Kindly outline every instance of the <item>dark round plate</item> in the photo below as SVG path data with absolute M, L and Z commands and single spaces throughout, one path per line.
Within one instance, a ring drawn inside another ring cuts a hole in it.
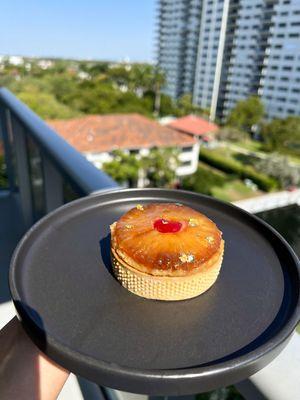
M 131 392 L 166 395 L 190 394 L 205 391 L 236 382 L 249 376 L 266 365 L 283 349 L 299 319 L 299 267 L 297 258 L 289 246 L 277 232 L 257 218 L 231 205 L 190 192 L 154 189 L 113 191 L 78 200 L 55 211 L 36 224 L 25 236 L 15 252 L 10 268 L 10 287 L 17 311 L 29 335 L 46 354 L 62 366 L 99 384 Z M 225 242 L 225 255 L 220 275 L 214 286 L 204 294 L 191 300 L 175 302 L 165 302 L 143 299 L 127 291 L 111 276 L 109 225 L 138 203 L 165 201 L 180 202 L 202 212 L 215 221 L 222 231 Z

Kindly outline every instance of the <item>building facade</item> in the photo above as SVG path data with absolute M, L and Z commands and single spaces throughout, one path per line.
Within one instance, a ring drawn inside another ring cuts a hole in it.
M 185 93 L 192 93 L 194 84 L 197 53 L 202 6 L 202 0 L 184 0 L 180 1 L 172 0 L 161 0 L 159 4 L 158 13 L 158 46 L 157 53 L 158 63 L 166 73 L 167 85 L 165 89 L 166 94 L 176 99 Z
M 173 36 L 166 21 L 170 20 L 175 27 L 177 13 L 169 14 L 170 4 L 175 8 L 190 8 L 196 1 L 182 0 L 161 0 L 159 10 L 159 28 L 158 63 L 166 73 L 167 82 L 166 93 L 175 98 L 185 93 L 192 93 L 194 103 L 205 109 L 210 109 L 210 119 L 214 120 L 216 115 L 224 119 L 237 102 L 251 95 L 260 96 L 266 107 L 266 113 L 269 118 L 300 114 L 300 0 L 197 0 L 198 24 L 194 13 L 193 38 L 197 37 L 197 46 L 194 39 L 191 43 L 186 33 L 190 28 L 187 18 Z M 173 38 L 171 44 L 166 39 L 162 48 L 161 39 L 169 36 Z M 190 72 L 184 80 L 184 71 Z M 189 48 L 189 58 L 184 55 Z M 178 46 L 180 52 L 174 53 Z
M 293 115 L 300 115 L 300 0 L 280 0 L 274 3 L 271 24 L 271 33 L 268 38 L 268 43 L 262 71 L 259 92 L 266 106 L 268 115 L 271 117 Z

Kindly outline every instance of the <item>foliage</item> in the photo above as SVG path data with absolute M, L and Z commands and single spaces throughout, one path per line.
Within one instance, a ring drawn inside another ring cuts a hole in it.
M 284 119 L 275 119 L 268 123 L 263 126 L 261 133 L 268 149 L 272 151 L 278 151 L 289 152 L 294 153 L 300 155 L 300 117 L 293 117 L 291 116 Z
M 184 94 L 178 99 L 177 106 L 177 110 L 174 114 L 179 117 L 191 114 L 202 115 L 203 113 L 202 109 L 199 107 L 193 104 L 192 99 L 192 95 L 190 94 Z
M 33 93 L 33 94 L 25 92 L 21 92 L 18 97 L 22 101 L 30 108 L 40 116 L 45 119 L 51 119 L 55 118 L 62 119 L 66 119 L 74 117 L 79 115 L 79 113 L 62 104 L 57 101 L 53 95 L 46 93 Z
M 259 188 L 265 191 L 269 191 L 278 187 L 278 182 L 273 178 L 267 176 L 267 175 L 257 172 L 253 167 L 249 166 L 244 166 L 238 162 L 233 159 L 227 159 L 204 148 L 202 148 L 200 154 L 200 159 L 208 164 L 225 172 L 236 175 L 242 179 L 250 179 L 257 184 Z
M 175 182 L 176 176 L 176 169 L 179 163 L 178 158 L 178 151 L 173 148 L 157 148 L 151 150 L 148 156 L 143 157 L 142 162 L 142 166 L 145 172 L 146 177 L 150 182 L 150 186 L 155 187 L 170 187 Z
M 103 171 L 109 175 L 120 184 L 128 183 L 130 187 L 135 187 L 137 183 L 139 171 L 141 167 L 141 161 L 133 154 L 128 154 L 120 150 L 113 151 L 113 160 L 109 162 L 104 163 L 102 167 Z
M 177 114 L 177 110 L 176 105 L 170 97 L 164 94 L 161 94 L 160 103 L 160 115 L 164 115 L 166 116 L 173 115 Z
M 288 158 L 284 156 L 277 154 L 273 154 L 268 157 L 264 159 L 258 159 L 256 163 L 256 168 L 264 173 L 277 179 L 281 186 L 284 187 L 300 185 L 300 166 L 298 167 L 291 165 Z
M 236 105 L 232 110 L 228 117 L 227 121 L 227 125 L 235 127 L 241 130 L 245 130 L 249 133 L 254 125 L 258 125 L 261 121 L 264 115 L 264 106 L 260 99 L 256 96 L 252 96 L 247 99 L 239 101 Z
M 219 140 L 226 141 L 239 142 L 237 141 L 247 140 L 249 136 L 246 132 L 239 129 L 233 126 L 226 126 L 219 130 L 218 134 L 217 132 L 217 137 Z
M 160 93 L 166 82 L 165 74 L 156 66 L 144 63 L 116 63 L 89 61 L 59 60 L 49 60 L 53 64 L 45 69 L 39 65 L 39 59 L 25 59 L 24 65 L 16 66 L 10 65 L 8 61 L 3 63 L 3 69 L 0 73 L 0 85 L 5 86 L 18 96 L 21 94 L 23 99 L 27 102 L 29 106 L 33 105 L 35 112 L 39 113 L 41 117 L 62 118 L 66 115 L 73 116 L 81 113 L 86 114 L 122 113 L 137 112 L 148 117 L 169 115 L 182 116 L 188 114 L 206 114 L 208 110 L 203 110 L 192 104 L 192 98 L 190 94 L 185 94 L 177 101 L 173 101 L 168 95 Z M 41 93 L 48 96 L 49 105 L 43 100 L 35 101 L 33 97 Z M 59 106 L 64 109 L 60 112 Z
M 6 171 L 6 167 L 3 155 L 0 155 L 0 188 L 7 188 L 8 186 L 8 179 Z
M 141 156 L 124 152 L 119 150 L 112 153 L 114 157 L 112 161 L 104 163 L 102 169 L 109 175 L 118 182 L 123 184 L 127 184 L 131 187 L 137 186 L 138 177 L 141 176 L 149 180 L 149 186 L 156 187 L 170 187 L 175 181 L 176 176 L 175 172 L 178 164 L 178 151 L 172 148 L 163 148 L 161 149 L 152 149 L 147 156 Z

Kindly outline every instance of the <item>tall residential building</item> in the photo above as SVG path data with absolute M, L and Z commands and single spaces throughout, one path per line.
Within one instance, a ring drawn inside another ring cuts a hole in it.
M 261 96 L 266 106 L 268 115 L 271 117 L 291 115 L 300 115 L 300 0 L 279 0 L 274 6 L 271 25 L 271 33 L 268 38 L 268 44 L 260 81 L 259 95 Z
M 159 28 L 158 63 L 166 73 L 167 81 L 166 92 L 175 99 L 185 93 L 192 93 L 194 103 L 204 108 L 209 108 L 211 119 L 214 119 L 216 114 L 221 118 L 226 116 L 238 101 L 246 98 L 251 95 L 259 95 L 265 104 L 268 117 L 284 117 L 288 115 L 300 115 L 300 0 L 159 0 Z M 192 16 L 193 23 L 190 23 L 188 9 Z
M 167 81 L 167 86 L 165 92 L 173 98 L 179 98 L 183 93 L 192 93 L 194 84 L 196 63 L 202 5 L 202 0 L 190 0 L 186 1 L 166 0 L 161 0 L 159 7 L 159 14 L 158 33 L 159 37 L 158 64 L 165 70 Z

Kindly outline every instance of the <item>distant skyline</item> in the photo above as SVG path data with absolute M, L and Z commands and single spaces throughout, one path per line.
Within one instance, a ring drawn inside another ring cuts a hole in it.
M 131 61 L 154 61 L 155 57 L 154 39 L 155 19 L 155 10 L 156 0 L 112 0 L 108 2 L 99 0 L 45 0 L 41 2 L 37 0 L 1 0 L 0 32 L 0 55 L 16 55 L 32 57 L 50 57 L 80 59 L 92 59 L 118 61 L 128 57 Z

